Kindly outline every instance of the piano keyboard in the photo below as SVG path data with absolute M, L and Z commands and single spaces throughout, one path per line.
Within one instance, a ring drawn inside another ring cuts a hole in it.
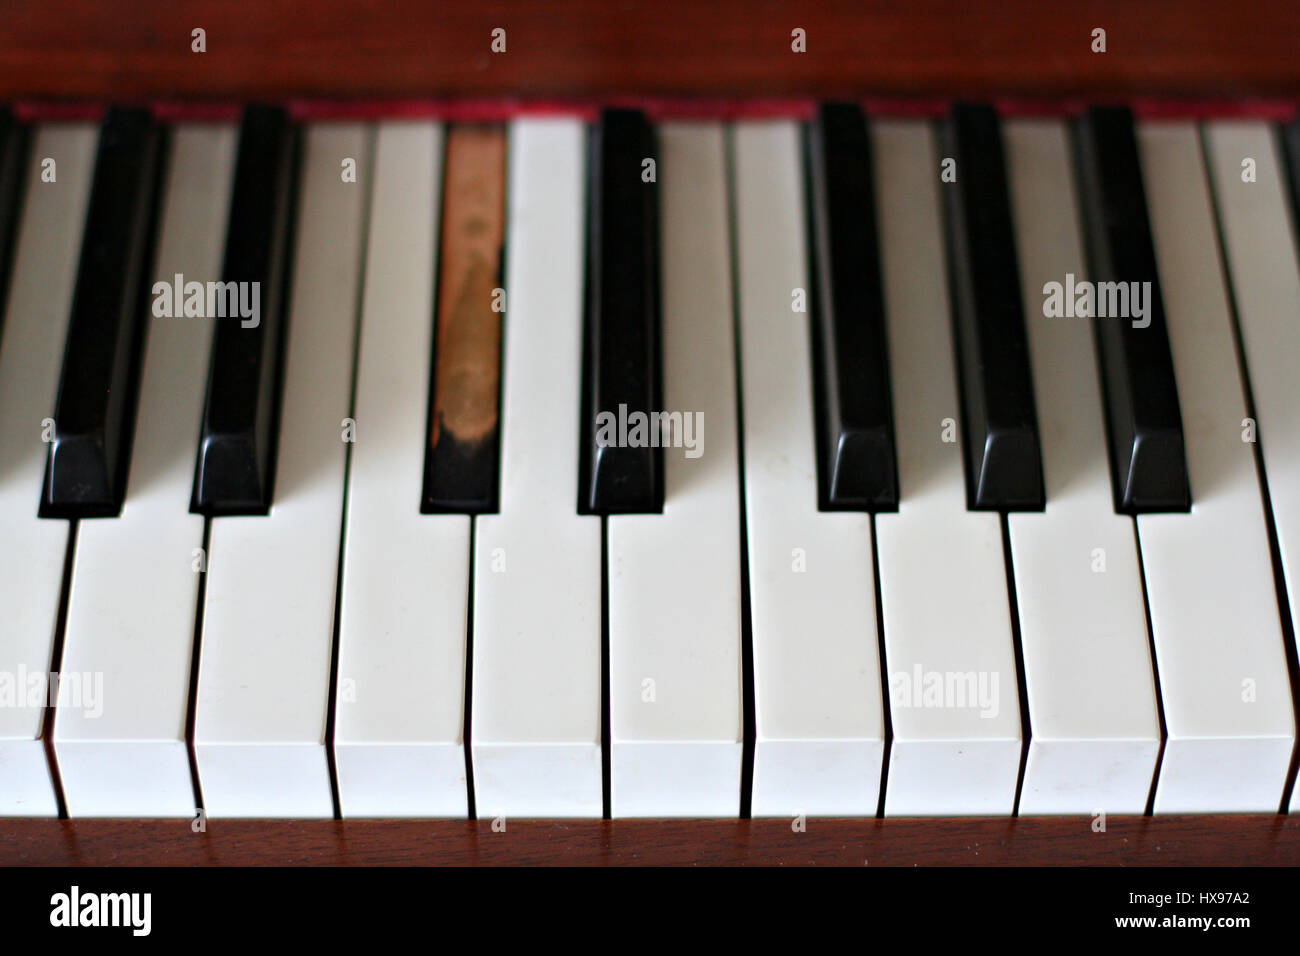
M 239 122 L 163 124 L 145 110 L 110 109 L 101 122 L 0 122 L 0 817 L 742 817 L 1293 812 L 1298 675 L 1293 622 L 1300 611 L 1300 124 L 1137 119 L 1125 108 L 1094 108 L 1073 119 L 1016 118 L 961 104 L 939 120 L 869 116 L 850 104 L 824 104 L 810 120 L 653 121 L 633 109 L 477 124 L 406 120 L 295 123 L 279 108 L 249 107 Z

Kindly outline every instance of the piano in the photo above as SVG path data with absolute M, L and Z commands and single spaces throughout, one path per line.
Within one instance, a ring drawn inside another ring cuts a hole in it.
M 1300 711 L 1300 92 L 1294 8 L 1268 3 L 1247 21 L 1211 2 L 1053 11 L 1015 0 L 986 18 L 944 6 L 777 7 L 556 4 L 554 11 L 498 0 L 457 11 L 398 1 L 361 16 L 334 1 L 244 11 L 202 0 L 125 13 L 106 4 L 19 2 L 0 15 L 0 862 L 155 862 L 1300 863 L 1297 716 Z

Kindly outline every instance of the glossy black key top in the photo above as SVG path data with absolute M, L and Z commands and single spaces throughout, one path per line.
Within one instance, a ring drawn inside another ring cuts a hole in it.
M 1293 234 L 1300 236 L 1300 117 L 1281 127 L 1280 137 L 1285 167 L 1283 174 L 1291 207 Z
M 897 477 L 875 205 L 873 161 L 865 117 L 857 105 L 824 103 L 806 132 L 810 273 L 819 473 L 819 506 L 824 510 L 892 510 L 897 508 Z
M 662 453 L 650 443 L 648 415 L 661 410 L 660 353 L 660 311 L 657 189 L 646 160 L 656 158 L 655 134 L 644 116 L 634 110 L 607 110 L 590 136 L 587 284 L 579 512 L 600 514 L 661 512 L 663 503 Z
M 1191 502 L 1180 408 L 1146 200 L 1133 117 L 1128 108 L 1092 108 L 1074 126 L 1075 157 L 1081 213 L 1085 233 L 1089 275 L 1096 289 L 1093 321 L 1106 413 L 1116 511 L 1123 513 L 1187 511 Z
M 42 516 L 76 518 L 116 515 L 121 509 L 133 423 L 140 347 L 149 301 L 164 135 L 145 109 L 110 109 L 101 128 L 69 324 L 41 510 Z
M 1041 456 L 1025 319 L 1000 125 L 995 111 L 987 105 L 956 105 L 941 127 L 942 155 L 956 159 L 956 181 L 942 184 L 955 347 L 963 415 L 968 507 L 982 510 L 1040 510 L 1045 506 Z
M 24 162 L 27 152 L 27 130 L 15 121 L 7 109 L 0 108 L 0 322 L 2 322 L 5 309 L 12 251 L 20 210 Z
M 279 409 L 279 394 L 290 276 L 297 169 L 297 134 L 283 109 L 258 106 L 245 109 L 241 126 L 222 277 L 228 306 L 216 323 L 191 510 L 209 515 L 266 514 L 271 502 Z M 237 296 L 242 305 L 255 304 L 256 308 L 230 308 L 229 303 Z

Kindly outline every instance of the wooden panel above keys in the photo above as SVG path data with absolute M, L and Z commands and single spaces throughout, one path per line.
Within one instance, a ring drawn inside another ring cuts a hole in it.
M 505 298 L 499 293 L 504 232 L 506 134 L 502 126 L 452 126 L 447 134 L 432 379 L 430 401 L 429 436 L 421 510 L 426 513 L 481 513 L 497 510 L 499 434 L 501 326 Z
M 8 0 L 0 8 L 0 97 L 261 99 L 288 96 L 332 97 L 717 95 L 845 97 L 869 92 L 974 97 L 993 96 L 1285 96 L 1300 93 L 1300 59 L 1295 56 L 1300 6 L 1289 0 L 1261 0 L 1248 10 L 1216 0 L 1107 0 L 1069 5 L 1027 0 L 956 4 L 941 0 L 865 0 L 847 5 L 800 0 L 774 5 L 728 0 L 706 4 L 635 0 L 615 5 L 593 0 L 477 0 L 472 4 L 431 4 L 421 0 L 393 0 L 361 10 L 346 0 L 287 0 L 273 4 L 232 4 L 225 0 L 182 0 L 124 8 L 97 0 Z M 192 30 L 204 28 L 206 53 L 193 52 Z M 1107 52 L 1093 52 L 1096 28 L 1106 30 Z M 495 29 L 504 29 L 505 51 L 492 51 Z M 803 30 L 805 53 L 793 50 L 795 29 Z

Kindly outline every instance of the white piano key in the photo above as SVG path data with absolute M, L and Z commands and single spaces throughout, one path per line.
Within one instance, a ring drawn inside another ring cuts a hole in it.
M 151 311 L 141 376 L 138 411 L 126 498 L 120 517 L 79 523 L 61 670 L 102 680 L 102 699 L 93 707 L 60 706 L 55 714 L 54 743 L 69 816 L 192 817 L 195 799 L 186 739 L 193 637 L 199 581 L 195 550 L 203 546 L 204 518 L 188 513 L 212 332 L 212 319 L 189 316 L 157 317 Z M 232 125 L 180 127 L 173 134 L 155 273 L 170 288 L 176 274 L 200 283 L 219 278 L 237 135 Z
M 68 522 L 37 518 L 48 448 L 41 436 L 53 414 L 97 140 L 96 127 L 88 124 L 52 124 L 37 128 L 30 151 L 24 212 L 17 232 L 7 311 L 0 334 L 0 600 L 4 621 L 0 634 L 0 816 L 55 816 L 58 806 L 42 739 L 44 717 L 68 540 Z M 42 183 L 42 160 L 54 159 L 57 180 Z
M 1289 223 L 1282 157 L 1267 122 L 1222 121 L 1209 124 L 1204 129 L 1206 153 L 1214 188 L 1223 245 L 1247 368 L 1265 471 L 1292 622 L 1300 621 L 1300 430 L 1294 421 L 1300 412 L 1300 321 L 1300 267 L 1297 263 L 1296 232 L 1300 225 Z M 1255 181 L 1244 181 L 1242 163 L 1248 158 L 1254 161 Z M 1292 792 L 1290 811 L 1300 812 L 1300 790 Z
M 602 811 L 601 711 L 601 519 L 577 514 L 578 435 L 581 379 L 585 150 L 584 126 L 578 121 L 528 119 L 511 125 L 508 162 L 507 303 L 504 339 L 500 512 L 475 518 L 471 711 L 471 739 L 476 809 L 479 816 L 599 817 Z
M 939 203 L 939 160 L 930 126 L 919 121 L 879 122 L 873 128 L 883 270 L 899 464 L 900 506 L 897 513 L 877 515 L 876 525 L 885 650 L 893 734 L 884 805 L 886 815 L 1009 814 L 1013 809 L 1022 747 L 1017 681 L 999 515 L 968 511 L 957 422 L 959 416 Z
M 734 342 L 724 133 L 720 124 L 667 124 L 659 129 L 659 176 L 661 223 L 663 401 L 668 412 L 682 414 L 684 431 L 698 443 L 693 451 L 684 446 L 663 448 L 665 504 L 661 515 L 614 515 L 608 519 L 609 694 L 611 729 L 611 814 L 616 817 L 673 816 L 738 816 L 743 733 L 741 667 L 739 484 Z
M 266 517 L 220 517 L 212 520 L 198 682 L 194 744 L 205 811 L 212 817 L 327 817 L 333 813 L 326 740 L 336 581 L 342 513 L 345 453 L 341 423 L 349 414 L 354 336 L 365 223 L 363 217 L 370 173 L 369 130 L 361 125 L 320 124 L 308 128 L 305 135 L 277 469 L 273 505 Z M 357 160 L 358 182 L 342 183 L 339 166 L 346 156 Z
M 1044 284 L 1066 282 L 1067 273 L 1085 279 L 1066 128 L 1060 121 L 1013 121 L 1004 126 L 1009 178 L 1041 439 L 1047 504 L 1043 513 L 1016 513 L 1008 516 L 1031 734 L 1019 809 L 1020 814 L 1088 814 L 1096 812 L 1139 814 L 1145 811 L 1158 757 L 1161 733 L 1133 521 L 1114 510 L 1090 319 L 1044 316 Z
M 429 122 L 390 122 L 378 126 L 354 410 L 358 437 L 351 449 L 342 588 L 334 742 L 342 816 L 464 817 L 468 807 L 463 726 L 470 531 L 468 515 L 420 515 L 432 334 L 442 149 L 442 126 Z
M 753 816 L 874 815 L 877 809 L 884 739 L 870 519 L 866 514 L 818 511 L 808 316 L 792 312 L 792 293 L 808 286 L 799 127 L 793 122 L 743 122 L 733 128 L 738 294 L 745 418 L 744 458 L 756 726 L 751 809 Z
M 1155 794 L 1154 811 L 1161 813 L 1278 810 L 1294 740 L 1294 717 L 1271 562 L 1252 445 L 1242 440 L 1244 404 L 1206 174 L 1196 127 L 1189 123 L 1143 123 L 1138 130 L 1145 185 L 1179 391 L 1193 503 L 1191 514 L 1142 514 L 1137 520 L 1168 737 Z

